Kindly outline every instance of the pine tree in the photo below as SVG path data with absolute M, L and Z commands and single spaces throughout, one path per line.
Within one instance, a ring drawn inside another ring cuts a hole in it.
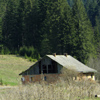
M 76 51 L 75 49 L 74 55 L 78 58 L 77 59 L 83 62 L 83 63 L 87 63 L 86 62 L 90 55 L 95 54 L 95 49 L 93 43 L 94 45 L 93 34 L 93 29 L 92 29 L 90 21 L 87 16 L 84 6 L 82 2 L 82 0 L 74 0 L 73 11 L 73 22 L 75 26 L 75 32 L 76 30 L 75 39 L 76 37 L 75 45 L 76 43 L 75 47 Z
M 26 44 L 24 44 L 25 36 L 25 16 L 26 18 L 25 13 L 25 4 L 26 0 L 19 0 L 18 12 L 17 10 L 18 14 L 18 19 L 17 19 L 19 23 L 18 22 L 19 34 L 19 39 L 20 47 Z
M 2 2 L 0 2 L 0 43 L 2 39 L 2 23 L 3 13 L 4 13 L 2 8 L 3 6 Z M 1 46 L 1 42 L 0 44 Z
M 69 43 L 68 45 L 69 42 L 70 44 L 71 32 L 71 26 L 72 28 L 71 21 L 71 10 L 66 0 L 53 1 L 49 0 L 45 2 L 46 6 L 45 4 L 46 9 L 45 20 L 43 22 L 43 26 L 42 31 L 43 31 L 45 35 L 43 35 L 43 39 L 42 46 L 41 48 L 46 46 L 46 48 L 50 48 L 49 49 L 47 53 L 51 53 L 55 52 L 59 54 L 63 54 L 65 52 L 69 52 L 70 50 L 68 48 Z M 45 50 L 40 50 L 42 51 L 46 50 L 44 49 Z
M 2 44 L 2 17 L 0 17 L 0 47 Z
M 58 46 L 57 47 L 59 51 L 59 53 L 64 54 L 62 53 L 68 52 L 66 53 L 71 54 L 72 48 L 72 41 L 74 32 L 73 27 L 74 29 L 72 22 L 72 14 L 71 9 L 67 2 L 66 1 L 62 1 L 61 4 L 60 10 L 61 9 L 63 10 L 59 12 L 61 13 L 60 17 L 59 26 L 59 31 L 61 31 L 57 34 L 58 42 Z
M 100 31 L 99 26 L 100 28 L 100 23 L 97 17 L 96 17 L 95 21 L 96 19 L 96 24 L 94 28 L 94 33 L 95 45 L 96 51 L 97 49 L 97 54 L 100 54 Z
M 93 27 L 95 26 L 95 18 L 97 15 L 97 0 L 87 0 L 85 4 L 85 7 L 89 18 L 91 22 Z
M 40 28 L 41 22 L 39 17 L 41 12 L 39 12 L 38 1 L 37 0 L 33 0 L 32 4 L 30 1 L 27 1 L 27 7 L 29 8 L 26 8 L 27 15 L 26 16 L 25 22 L 26 26 L 26 33 L 27 31 L 26 36 L 27 36 L 26 39 L 26 45 L 31 46 L 33 45 L 35 49 L 36 48 L 39 49 L 40 47 L 39 48 L 40 44 L 41 36 L 39 30 L 40 32 Z
M 67 0 L 68 4 L 72 7 L 73 3 L 73 0 Z
M 21 34 L 23 34 L 23 40 L 22 38 L 23 44 L 23 45 L 30 46 L 30 43 L 32 43 L 31 38 L 33 38 L 32 35 L 33 30 L 32 32 L 33 27 L 32 26 L 34 25 L 31 25 L 35 23 L 32 22 L 32 17 L 33 17 L 35 16 L 31 16 L 32 7 L 32 3 L 31 0 L 25 0 L 23 1 L 24 5 L 24 8 L 23 6 L 22 11 L 20 8 L 21 12 L 23 12 L 23 14 L 19 16 L 23 17 L 22 18 L 21 20 L 20 18 L 22 29 Z M 21 4 L 20 7 L 22 7 Z M 22 2 L 22 1 L 21 0 L 21 2 Z M 30 38 L 29 39 L 29 37 L 30 37 Z
M 5 46 L 6 46 L 11 50 L 16 49 L 18 47 L 17 36 L 18 32 L 17 23 L 18 23 L 16 17 L 17 19 L 17 16 L 16 11 L 17 13 L 16 8 L 17 10 L 16 6 L 17 8 L 16 2 L 15 4 L 12 0 L 8 0 L 7 4 L 6 9 L 5 15 L 3 19 L 3 24 L 2 31 L 3 29 L 2 33 L 3 32 L 2 36 L 3 34 L 3 42 Z

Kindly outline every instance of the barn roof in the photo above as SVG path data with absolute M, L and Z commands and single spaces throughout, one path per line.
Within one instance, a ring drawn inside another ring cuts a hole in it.
M 87 73 L 90 72 L 97 72 L 97 71 L 85 65 L 76 59 L 69 55 L 65 56 L 66 55 L 55 55 L 57 56 L 50 55 L 46 55 L 46 56 L 55 61 L 66 68 L 71 69 L 73 69 L 79 72 Z
M 85 73 L 94 72 L 98 72 L 96 70 L 89 67 L 85 65 L 73 57 L 69 55 L 65 56 L 66 55 L 55 55 L 57 56 L 51 55 L 47 55 L 33 65 L 29 68 L 23 72 L 18 75 L 21 75 L 35 65 L 40 61 L 43 59 L 45 59 L 45 57 L 47 57 L 53 60 L 62 66 L 69 69 L 78 71 L 79 72 Z

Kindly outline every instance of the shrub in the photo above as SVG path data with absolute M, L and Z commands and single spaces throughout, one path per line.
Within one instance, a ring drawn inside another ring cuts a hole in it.
M 47 84 L 40 84 L 36 83 L 23 86 L 13 87 L 10 89 L 5 89 L 7 90 L 3 93 L 0 92 L 0 100 L 95 100 L 94 96 L 96 95 L 94 94 L 100 94 L 100 85 L 98 84 L 96 84 L 90 83 L 86 81 L 81 81 L 83 82 L 77 82 L 77 83 L 72 85 L 72 84 L 68 86 L 67 87 L 66 82 L 60 82 L 60 83 L 45 85 Z M 87 98 L 89 99 L 86 99 Z
M 100 81 L 100 58 L 98 57 L 99 58 L 94 58 L 90 57 L 87 64 L 88 66 L 98 71 L 95 73 L 95 75 L 96 79 Z
M 0 81 L 0 85 L 3 85 L 3 82 L 1 78 Z
M 6 47 L 4 47 L 4 54 L 10 54 L 10 50 Z
M 61 71 L 62 75 L 60 78 L 62 78 L 60 79 L 67 82 L 68 84 L 73 83 L 73 78 L 77 77 L 78 73 L 77 71 L 76 73 L 76 71 L 64 68 L 63 67 Z
M 26 58 L 24 59 L 28 59 L 28 57 L 26 53 L 24 57 Z
M 20 48 L 19 53 L 21 56 L 25 56 L 23 55 L 27 54 L 27 48 L 28 47 L 24 46 Z
M 33 46 L 29 47 L 24 46 L 20 48 L 19 53 L 21 56 L 25 56 L 25 58 L 30 58 L 28 59 L 32 61 L 34 59 L 39 59 L 40 57 L 40 56 L 37 50 L 36 49 L 35 50 Z
M 1 50 L 0 51 L 1 54 L 10 54 L 10 50 L 6 47 L 2 46 Z

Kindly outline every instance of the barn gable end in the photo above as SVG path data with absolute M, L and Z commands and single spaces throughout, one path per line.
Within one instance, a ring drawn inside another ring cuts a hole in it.
M 78 73 L 82 73 L 81 78 L 83 77 L 84 78 L 92 78 L 90 79 L 95 80 L 94 75 L 94 73 L 97 71 L 85 65 L 74 58 L 72 56 L 68 55 L 67 56 L 65 55 L 47 55 L 33 65 L 28 69 L 18 75 L 22 75 L 23 76 L 23 80 L 22 80 L 24 83 L 29 82 L 34 82 L 44 80 L 50 82 L 50 81 L 54 81 L 54 77 L 55 79 L 59 79 L 58 78 L 61 74 L 61 70 L 64 66 L 64 68 L 74 70 L 78 72 Z M 76 79 L 80 79 L 80 75 L 76 77 L 78 78 Z

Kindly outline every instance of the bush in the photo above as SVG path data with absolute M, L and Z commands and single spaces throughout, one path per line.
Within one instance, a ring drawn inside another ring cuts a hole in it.
M 73 83 L 73 79 L 76 77 L 77 77 L 78 74 L 79 73 L 74 70 L 66 69 L 67 68 L 62 68 L 61 72 L 62 74 L 62 76 L 60 78 L 68 83 L 68 84 Z
M 6 47 L 2 46 L 0 52 L 2 54 L 10 54 L 10 50 Z
M 6 46 L 4 49 L 4 54 L 10 54 L 10 52 L 8 48 Z
M 34 59 L 39 59 L 40 57 L 40 56 L 37 50 L 33 48 L 35 47 L 31 46 L 33 47 L 28 47 L 24 46 L 20 48 L 19 53 L 21 56 L 25 56 L 26 60 L 27 58 L 31 61 Z
M 24 46 L 20 48 L 19 53 L 21 56 L 25 56 L 23 55 L 27 54 L 27 48 L 28 47 Z
M 3 82 L 1 78 L 0 81 L 0 85 L 3 85 Z
M 26 53 L 25 55 L 25 59 L 28 59 L 28 57 Z
M 67 87 L 66 82 L 61 82 L 54 84 L 48 84 L 48 85 L 41 83 L 43 84 L 40 84 L 36 83 L 22 86 L 14 87 L 13 87 L 10 89 L 6 89 L 4 93 L 0 92 L 0 100 L 95 100 L 94 96 L 96 95 L 94 94 L 100 94 L 100 85 L 98 84 L 96 84 L 90 83 L 86 81 L 81 81 L 83 82 L 78 82 L 74 84 L 72 84 L 68 86 Z
M 100 58 L 98 57 L 99 58 L 94 58 L 90 57 L 87 64 L 88 66 L 98 71 L 95 73 L 96 80 L 99 80 L 100 82 Z

